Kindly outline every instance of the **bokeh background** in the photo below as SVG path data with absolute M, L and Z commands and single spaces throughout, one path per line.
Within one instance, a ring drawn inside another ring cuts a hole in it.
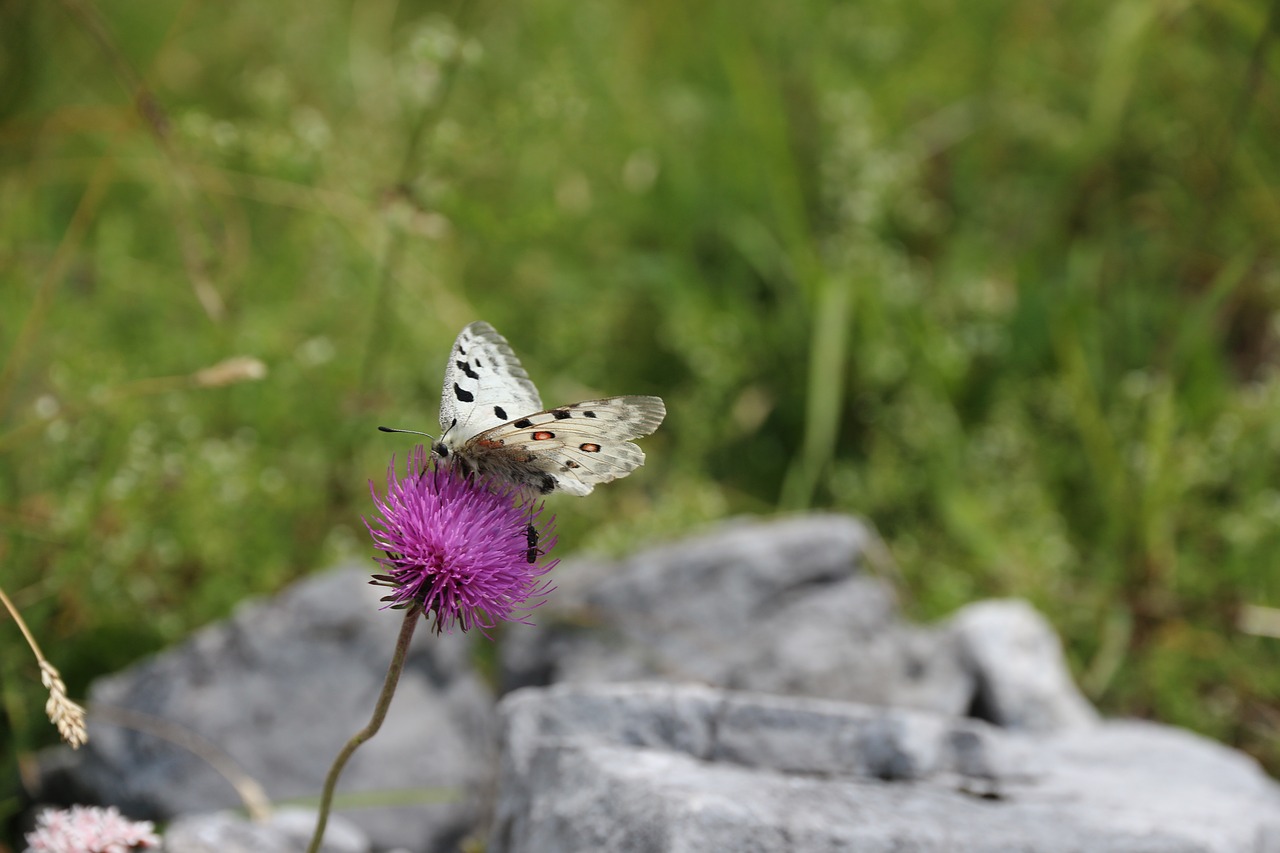
M 91 678 L 176 641 L 237 605 L 344 559 L 367 560 L 368 485 L 410 441 L 374 431 L 379 423 L 434 431 L 443 359 L 463 324 L 486 318 L 509 338 L 550 404 L 621 392 L 662 394 L 670 410 L 643 470 L 584 499 L 554 498 L 563 551 L 619 551 L 669 539 L 729 514 L 833 508 L 863 515 L 879 529 L 910 615 L 930 620 L 980 596 L 1026 596 L 1062 631 L 1076 677 L 1104 711 L 1182 724 L 1244 748 L 1280 771 L 1280 641 L 1266 636 L 1255 608 L 1280 605 L 1280 45 L 1280 3 L 1239 0 L 726 0 L 174 1 L 0 0 L 0 579 L 78 696 Z M 4 736 L 0 813 L 19 805 L 18 772 L 52 737 L 36 668 L 11 622 L 0 627 Z M 200 371 L 238 356 L 261 360 L 266 377 L 238 383 Z

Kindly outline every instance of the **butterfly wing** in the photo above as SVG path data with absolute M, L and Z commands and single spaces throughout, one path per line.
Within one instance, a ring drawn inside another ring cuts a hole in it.
M 441 441 L 455 449 L 478 434 L 518 417 L 523 413 L 543 409 L 539 393 L 505 338 L 486 322 L 478 321 L 466 326 L 457 336 L 445 370 L 440 410 Z
M 543 493 L 559 490 L 578 496 L 589 494 L 596 485 L 624 477 L 645 462 L 644 452 L 630 440 L 650 434 L 662 423 L 666 413 L 664 401 L 654 396 L 620 396 L 582 402 L 532 414 L 488 429 L 474 436 L 461 450 L 461 454 L 474 461 L 476 468 L 534 488 Z

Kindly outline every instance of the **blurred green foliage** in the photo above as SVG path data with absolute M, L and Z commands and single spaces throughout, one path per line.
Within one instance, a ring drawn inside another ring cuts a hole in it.
M 551 404 L 611 393 L 661 393 L 670 411 L 641 472 L 586 499 L 556 498 L 563 549 L 619 549 L 673 537 L 723 515 L 829 506 L 869 517 L 887 540 L 915 617 L 936 618 L 979 596 L 1027 596 L 1060 628 L 1081 682 L 1107 713 L 1150 715 L 1242 746 L 1280 770 L 1280 642 L 1238 630 L 1241 605 L 1280 605 L 1280 348 L 1280 63 L 1275 2 L 861 2 L 395 2 L 180 3 L 7 0 L 0 5 L 0 574 L 75 694 L 89 681 L 224 615 L 238 602 L 341 559 L 365 559 L 366 485 L 407 442 L 372 431 L 377 423 L 434 430 L 442 360 L 462 324 L 487 318 L 510 339 Z M 8 765 L 51 738 L 35 668 L 12 627 L 0 635 Z M 180 378 L 237 354 L 263 360 L 266 380 L 211 388 Z

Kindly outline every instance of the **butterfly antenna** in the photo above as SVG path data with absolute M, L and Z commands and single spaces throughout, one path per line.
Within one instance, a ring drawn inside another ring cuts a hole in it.
M 433 444 L 435 440 L 433 436 L 427 433 L 419 431 L 403 429 L 392 428 L 384 426 L 378 426 L 378 430 L 387 433 L 412 434 L 424 436 L 432 440 Z

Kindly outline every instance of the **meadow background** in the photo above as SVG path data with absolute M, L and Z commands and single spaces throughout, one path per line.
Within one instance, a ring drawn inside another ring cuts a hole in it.
M 1280 643 L 1243 623 L 1249 606 L 1280 606 L 1280 4 L 1226 0 L 865 0 L 661 0 L 132 2 L 0 1 L 0 577 L 78 696 L 92 678 L 181 639 L 236 605 L 342 560 L 367 560 L 368 485 L 410 441 L 374 431 L 377 423 L 434 430 L 443 360 L 458 328 L 486 318 L 509 338 L 550 404 L 620 392 L 662 394 L 670 412 L 640 472 L 585 499 L 555 498 L 563 551 L 616 552 L 666 540 L 731 514 L 829 508 L 865 515 L 879 530 L 910 615 L 927 621 L 983 596 L 1026 596 L 1062 631 L 1075 675 L 1102 710 L 1185 725 L 1246 749 L 1280 772 Z M 35 667 L 12 623 L 0 627 L 3 739 L 0 815 L 18 806 L 20 769 L 53 737 Z M 265 378 L 226 385 L 201 370 L 237 356 L 260 359 Z

